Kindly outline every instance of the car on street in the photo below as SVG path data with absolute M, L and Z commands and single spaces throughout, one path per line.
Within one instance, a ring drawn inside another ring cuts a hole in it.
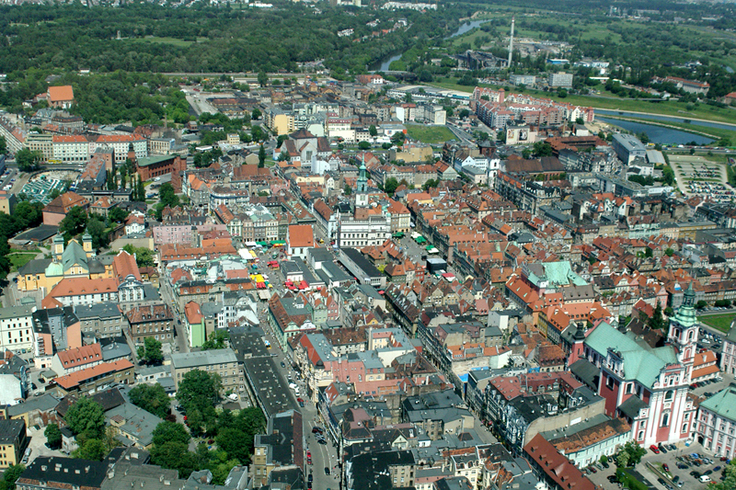
M 609 475 L 607 478 L 609 482 L 613 484 L 617 483 L 617 479 L 615 475 Z
M 666 454 L 668 452 L 664 445 L 660 443 L 658 446 L 659 450 L 663 453 Z
M 669 473 L 670 472 L 669 467 L 666 463 L 663 463 L 662 468 L 663 468 L 665 472 Z
M 330 475 L 330 469 L 329 467 L 325 467 L 324 469 L 325 475 Z
M 308 476 L 308 482 L 310 482 L 310 484 L 313 480 L 313 474 L 310 472 Z
M 660 451 L 656 445 L 652 444 L 649 449 L 656 454 L 659 454 L 660 452 Z
M 319 444 L 326 445 L 327 443 L 327 441 L 323 438 L 317 440 Z
M 690 472 L 690 475 L 697 479 L 698 478 L 702 475 L 701 474 L 699 471 L 694 470 Z
M 312 433 L 318 433 L 322 434 L 323 433 L 323 429 L 321 427 L 317 426 L 316 426 L 312 428 Z

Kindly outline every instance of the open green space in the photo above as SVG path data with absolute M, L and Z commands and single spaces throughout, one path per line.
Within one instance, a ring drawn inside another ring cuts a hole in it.
M 718 315 L 702 316 L 697 319 L 702 323 L 712 327 L 725 333 L 727 333 L 730 329 L 731 324 L 733 320 L 736 316 L 736 314 L 732 313 Z
M 23 253 L 13 253 L 8 255 L 11 265 L 11 272 L 14 272 L 25 265 L 36 257 L 37 253 L 29 252 Z
M 424 143 L 433 144 L 437 144 L 456 139 L 453 133 L 446 126 L 430 126 L 411 124 L 407 124 L 406 127 L 408 136 L 413 139 L 417 140 Z
M 190 45 L 194 44 L 194 41 L 190 41 L 169 37 L 158 37 L 153 36 L 149 37 L 139 38 L 134 38 L 126 39 L 126 41 L 138 43 L 143 42 L 147 42 L 157 44 L 162 44 L 185 48 L 190 46 Z

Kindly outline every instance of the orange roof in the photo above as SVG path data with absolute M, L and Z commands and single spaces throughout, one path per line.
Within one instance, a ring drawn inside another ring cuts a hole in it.
M 314 243 L 313 230 L 311 225 L 292 225 L 288 227 L 289 245 L 292 247 L 313 247 Z
M 693 367 L 695 370 L 702 366 L 715 363 L 717 361 L 716 354 L 710 350 L 705 350 L 707 351 L 695 354 L 694 358 Z
M 721 371 L 717 365 L 711 365 L 698 369 L 694 369 L 691 378 L 696 381 L 698 378 L 712 374 Z
M 133 368 L 133 364 L 128 359 L 123 359 L 110 363 L 105 363 L 68 374 L 68 375 L 53 379 L 58 385 L 67 390 L 71 389 L 78 386 L 88 380 L 102 376 L 111 373 Z
M 49 98 L 51 102 L 72 101 L 74 98 L 73 89 L 71 85 L 67 85 L 63 86 L 53 86 L 48 88 L 48 92 Z
M 63 279 L 49 292 L 48 296 L 55 298 L 69 296 L 75 296 L 87 294 L 106 293 L 118 292 L 117 279 L 107 278 L 90 279 L 83 277 L 78 278 L 67 278 Z
M 140 281 L 141 277 L 139 269 L 134 256 L 130 254 L 125 250 L 121 250 L 113 259 L 113 268 L 118 278 L 123 279 L 130 275 L 134 276 L 136 280 Z
M 201 312 L 200 305 L 193 301 L 191 301 L 185 305 L 185 313 L 187 320 L 189 324 L 197 324 L 201 323 L 203 316 Z
M 87 137 L 80 135 L 54 135 L 52 138 L 53 143 L 88 143 Z
M 94 343 L 96 344 L 87 345 L 77 348 L 68 349 L 57 353 L 62 366 L 65 369 L 69 369 L 94 362 L 103 360 L 101 351 L 101 347 L 99 343 Z

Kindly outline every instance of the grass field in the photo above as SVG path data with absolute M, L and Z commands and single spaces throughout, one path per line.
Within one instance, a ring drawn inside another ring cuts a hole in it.
M 444 126 L 435 126 L 415 125 L 407 124 L 406 127 L 408 136 L 423 143 L 436 144 L 456 139 L 453 133 L 449 129 Z
M 23 253 L 13 253 L 8 255 L 11 265 L 11 272 L 15 272 L 20 268 L 25 265 L 36 257 L 37 253 L 29 252 Z
M 731 323 L 736 315 L 732 313 L 727 314 L 697 317 L 700 322 L 726 333 L 730 330 Z
M 194 41 L 189 41 L 168 37 L 146 37 L 144 38 L 132 38 L 127 40 L 134 42 L 147 42 L 160 44 L 164 44 L 179 47 L 188 47 L 194 43 Z

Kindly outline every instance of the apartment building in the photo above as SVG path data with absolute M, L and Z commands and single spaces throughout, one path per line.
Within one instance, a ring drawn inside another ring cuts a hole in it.
M 234 351 L 230 348 L 223 349 L 184 353 L 176 353 L 171 356 L 171 374 L 177 388 L 186 373 L 197 370 L 218 374 L 222 382 L 222 393 L 232 392 L 241 394 L 245 389 L 245 383 L 243 371 L 239 365 Z

